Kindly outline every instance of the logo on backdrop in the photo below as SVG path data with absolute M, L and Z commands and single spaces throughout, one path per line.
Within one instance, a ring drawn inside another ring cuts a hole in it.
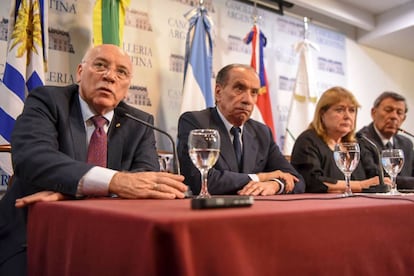
M 0 168 L 0 194 L 5 191 L 6 191 L 7 188 L 7 184 L 9 180 L 10 176 Z
M 148 96 L 148 91 L 147 87 L 135 85 L 131 85 L 129 88 L 129 92 L 126 101 L 127 102 L 133 105 L 148 106 L 152 106 L 150 98 Z
M 125 26 L 134 27 L 132 28 L 140 29 L 145 31 L 152 32 L 152 26 L 150 22 L 149 17 L 147 12 L 143 12 L 132 8 L 128 8 L 126 9 L 125 20 Z
M 239 52 L 244 54 L 251 55 L 252 47 L 244 42 L 243 39 L 243 38 L 233 35 L 229 34 L 227 40 L 227 46 L 229 51 Z
M 304 24 L 297 21 L 288 20 L 283 18 L 284 17 L 278 17 L 277 20 L 278 31 L 289 35 L 295 37 L 299 38 L 303 38 L 304 32 L 303 25 Z
M 0 40 L 8 41 L 8 24 L 9 20 L 8 19 L 3 17 L 0 22 Z
M 144 68 L 152 68 L 153 66 L 152 58 L 153 56 L 152 49 L 150 46 L 146 45 L 138 44 L 127 42 L 124 41 L 123 46 L 124 51 L 126 51 L 129 55 L 131 59 L 133 66 L 136 66 Z
M 226 15 L 230 18 L 241 22 L 248 23 L 252 23 L 253 19 L 252 15 L 256 13 L 257 13 L 257 17 L 261 19 L 260 23 L 261 29 L 265 28 L 266 24 L 266 17 L 262 10 L 257 9 L 255 12 L 254 7 L 253 5 L 247 5 L 234 1 L 226 1 L 225 5 L 227 9 Z
M 171 17 L 167 19 L 168 26 L 170 27 L 169 32 L 169 37 L 173 39 L 183 40 L 183 42 L 186 38 L 188 27 L 188 22 L 184 17 L 181 19 Z
M 344 71 L 342 62 L 329 59 L 322 57 L 318 57 L 318 68 L 319 70 L 337 74 L 342 75 L 344 75 Z
M 65 1 L 49 0 L 49 9 L 52 10 L 57 11 L 55 12 L 66 13 L 77 14 L 76 7 L 77 6 L 75 2 L 77 2 L 76 0 L 74 1 Z
M 316 43 L 320 46 L 324 45 L 327 46 L 338 49 L 342 51 L 345 50 L 345 36 L 339 33 L 336 33 L 326 29 L 318 28 L 314 31 L 316 31 Z

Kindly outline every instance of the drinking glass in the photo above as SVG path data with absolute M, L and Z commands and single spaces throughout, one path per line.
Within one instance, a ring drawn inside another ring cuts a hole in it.
M 218 131 L 214 129 L 195 129 L 190 132 L 188 140 L 189 155 L 193 163 L 199 170 L 201 174 L 201 189 L 200 193 L 196 198 L 210 198 L 211 196 L 208 191 L 207 182 L 207 178 L 209 169 L 215 164 L 219 156 L 220 150 L 220 137 Z
M 360 151 L 359 144 L 354 142 L 350 142 L 348 143 L 340 143 L 335 145 L 334 152 L 334 158 L 337 166 L 343 173 L 345 177 L 346 184 L 346 188 L 343 196 L 352 196 L 352 191 L 350 185 L 350 178 L 352 173 L 357 166 L 360 158 Z
M 398 174 L 401 170 L 403 166 L 404 162 L 404 154 L 402 149 L 386 149 L 388 150 L 383 150 L 381 156 L 382 165 L 385 171 L 387 172 L 391 179 L 392 183 L 390 191 L 388 194 L 393 195 L 398 195 L 401 193 L 397 191 L 396 178 Z

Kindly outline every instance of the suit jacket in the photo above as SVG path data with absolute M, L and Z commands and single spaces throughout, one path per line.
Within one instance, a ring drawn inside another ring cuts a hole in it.
M 219 132 L 221 140 L 220 155 L 214 167 L 209 171 L 208 180 L 208 189 L 211 194 L 235 194 L 251 180 L 248 174 L 278 170 L 292 174 L 299 178 L 299 182 L 296 183 L 294 193 L 303 193 L 305 187 L 302 176 L 294 169 L 281 153 L 273 138 L 270 128 L 261 123 L 250 119 L 244 125 L 242 138 L 243 144 L 243 171 L 239 173 L 236 157 L 230 137 L 227 130 L 216 109 L 217 108 L 209 108 L 201 111 L 187 112 L 180 116 L 178 126 L 178 154 L 182 173 L 185 177 L 185 182 L 195 194 L 199 194 L 201 187 L 201 179 L 200 172 L 193 164 L 189 156 L 187 142 L 190 131 L 194 129 L 206 128 L 217 129 Z
M 402 149 L 404 153 L 404 164 L 402 169 L 397 178 L 397 182 L 398 188 L 406 189 L 410 189 L 414 188 L 414 156 L 413 145 L 412 141 L 408 138 L 402 135 L 393 135 L 393 148 Z M 375 143 L 380 152 L 384 147 L 382 143 L 381 139 L 375 130 L 373 123 L 372 123 L 364 127 L 358 132 L 363 134 Z M 380 162 L 375 148 L 370 147 L 371 156 L 373 156 L 373 161 L 377 164 Z
M 44 190 L 56 191 L 71 196 L 75 196 L 79 181 L 86 172 L 91 169 L 92 165 L 86 163 L 87 153 L 86 133 L 80 107 L 77 84 L 64 87 L 58 87 L 44 86 L 30 92 L 26 100 L 23 112 L 17 120 L 12 135 L 12 157 L 14 172 L 14 180 L 11 189 L 7 191 L 0 203 L 0 264 L 8 257 L 24 249 L 26 241 L 26 208 L 18 209 L 14 207 L 15 199 Z M 114 116 L 108 131 L 108 168 L 121 171 L 142 171 L 159 170 L 153 130 L 122 115 L 127 112 L 148 122 L 153 124 L 153 116 L 131 107 L 121 101 L 114 111 Z
M 324 183 L 325 182 L 336 184 L 338 180 L 344 180 L 344 175 L 337 166 L 334 159 L 333 152 L 329 147 L 317 134 L 315 130 L 311 129 L 307 129 L 299 135 L 299 136 L 296 140 L 292 151 L 291 160 L 292 165 L 303 175 L 306 185 L 306 192 L 315 193 L 323 193 L 327 192 L 328 188 Z M 377 166 L 372 162 L 368 162 L 365 160 L 367 155 L 367 150 L 360 142 L 360 161 L 351 175 L 351 180 L 362 180 L 373 177 L 377 175 Z

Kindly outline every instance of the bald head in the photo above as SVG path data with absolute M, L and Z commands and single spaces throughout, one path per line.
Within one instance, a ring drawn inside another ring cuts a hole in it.
M 97 114 L 104 114 L 114 109 L 127 95 L 128 89 L 130 85 L 132 77 L 132 63 L 128 54 L 116 45 L 104 44 L 92 48 L 87 51 L 82 61 L 78 66 L 76 79 L 79 85 L 79 92 L 81 96 Z

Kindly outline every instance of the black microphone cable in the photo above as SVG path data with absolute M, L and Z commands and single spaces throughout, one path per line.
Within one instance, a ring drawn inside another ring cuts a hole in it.
M 399 196 L 375 195 L 371 195 L 356 193 L 355 193 L 350 196 L 346 196 L 338 195 L 331 197 L 319 197 L 317 196 L 313 197 L 309 197 L 287 198 L 282 198 L 282 197 L 287 196 L 285 195 L 280 196 L 281 198 L 269 198 L 257 196 L 253 197 L 255 201 L 270 201 L 283 202 L 296 201 L 317 200 L 335 200 L 351 198 L 355 198 L 355 197 L 371 199 L 384 200 L 394 200 L 407 201 L 413 203 L 414 203 L 414 197 L 413 199 L 409 198 L 408 197 L 403 195 Z

